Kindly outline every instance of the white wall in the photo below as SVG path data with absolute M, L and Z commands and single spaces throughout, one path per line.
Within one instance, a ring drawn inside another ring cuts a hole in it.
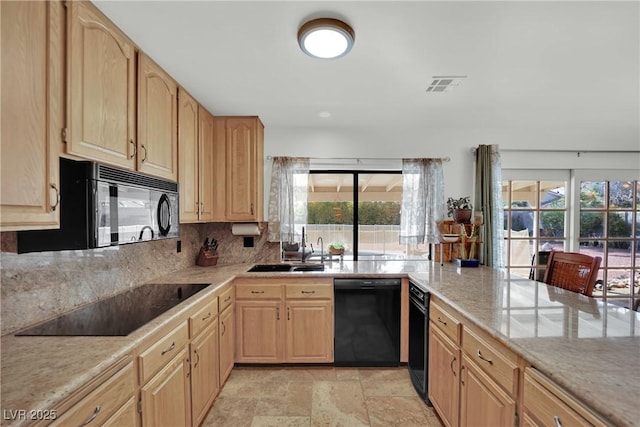
M 577 155 L 577 150 L 615 150 L 640 151 L 640 141 L 636 131 L 624 133 L 628 137 L 604 141 L 602 136 L 593 133 L 586 129 L 509 129 L 422 129 L 373 127 L 360 131 L 352 129 L 330 128 L 273 128 L 265 127 L 265 194 L 269 194 L 271 163 L 266 156 L 337 157 L 407 158 L 414 157 L 449 157 L 451 161 L 444 163 L 445 185 L 445 197 L 473 196 L 474 160 L 473 149 L 481 144 L 500 144 L 503 169 L 628 169 L 640 171 L 640 154 L 584 153 Z M 570 153 L 546 153 L 519 151 L 525 149 L 562 150 L 576 150 Z M 398 162 L 389 162 L 389 168 L 398 168 Z

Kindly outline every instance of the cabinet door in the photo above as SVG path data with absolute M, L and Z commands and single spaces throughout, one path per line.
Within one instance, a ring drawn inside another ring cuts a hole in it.
M 137 167 L 140 171 L 171 180 L 177 181 L 177 84 L 171 77 L 147 56 L 141 53 L 139 57 L 138 76 L 138 144 Z
M 189 379 L 189 359 L 185 348 L 146 384 L 141 390 L 142 426 L 162 426 L 183 427 L 191 426 L 190 394 Z
M 214 168 L 212 185 L 213 189 L 213 221 L 218 222 L 227 222 L 226 205 L 227 201 L 226 197 L 227 191 L 226 187 L 227 183 L 227 179 L 226 175 L 227 171 L 226 146 L 226 119 L 214 116 L 214 127 L 213 156 Z
M 460 425 L 465 426 L 513 426 L 515 422 L 515 401 L 465 355 L 463 357 L 461 371 L 461 392 Z
M 180 88 L 179 93 L 178 124 L 178 138 L 179 156 L 178 178 L 180 195 L 180 223 L 190 223 L 197 222 L 199 218 L 200 201 L 199 200 L 199 170 L 198 135 L 199 117 L 198 119 L 199 106 L 195 99 L 186 92 Z
M 257 143 L 263 144 L 258 139 L 261 134 L 258 130 L 259 124 L 257 118 L 226 118 L 226 129 L 227 205 L 227 219 L 231 221 L 253 221 L 260 220 L 262 215 L 261 209 L 262 205 L 258 193 L 259 189 L 258 180 L 262 183 L 263 179 L 262 175 L 262 158 L 257 159 L 261 152 Z
M 237 337 L 236 342 L 236 361 L 242 363 L 281 363 L 283 359 L 283 344 L 282 340 L 283 330 L 281 311 L 282 305 L 281 301 L 261 300 L 259 301 L 237 301 L 236 308 Z
M 458 425 L 460 384 L 459 380 L 460 364 L 460 348 L 454 343 L 430 321 L 429 328 L 429 347 L 428 364 L 429 368 L 428 381 L 429 398 L 445 426 L 449 426 L 453 427 Z
M 0 158 L 1 187 L 0 196 L 0 227 L 1 231 L 53 228 L 59 227 L 58 191 L 59 187 L 59 167 L 58 158 L 61 140 L 63 105 L 62 41 L 63 19 L 62 4 L 58 2 L 4 2 L 0 2 L 1 25 L 1 103 Z
M 191 403 L 193 424 L 198 427 L 207 414 L 208 410 L 219 391 L 218 358 L 218 327 L 217 321 L 201 333 L 190 345 L 191 357 Z
M 198 157 L 199 181 L 199 187 L 198 196 L 200 207 L 199 216 L 199 220 L 205 222 L 214 220 L 213 207 L 215 176 L 214 141 L 214 118 L 207 110 L 200 106 L 199 109 L 199 153 Z
M 286 326 L 286 361 L 292 363 L 329 363 L 333 361 L 333 306 L 331 300 L 307 300 L 305 301 L 287 301 L 286 312 L 287 319 Z
M 220 324 L 219 329 L 220 339 L 219 343 L 220 365 L 219 369 L 220 375 L 220 385 L 222 386 L 230 374 L 234 366 L 234 360 L 235 338 L 234 330 L 235 326 L 234 317 L 234 310 L 233 305 L 228 307 L 220 314 L 219 319 Z
M 133 43 L 93 6 L 88 2 L 74 2 L 67 2 L 68 28 L 68 86 L 67 109 L 68 131 L 66 149 L 68 153 L 130 169 L 135 169 L 135 87 L 136 83 L 135 50 Z

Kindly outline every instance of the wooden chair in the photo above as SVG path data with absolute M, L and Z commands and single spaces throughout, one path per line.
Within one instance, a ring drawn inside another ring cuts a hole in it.
M 601 257 L 592 257 L 585 254 L 571 252 L 553 251 L 549 256 L 543 281 L 544 283 L 583 294 L 587 296 L 591 296 L 597 279 L 598 272 L 602 259 Z

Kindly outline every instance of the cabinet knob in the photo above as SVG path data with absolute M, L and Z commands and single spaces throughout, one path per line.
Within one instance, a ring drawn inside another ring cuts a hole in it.
M 556 427 L 562 427 L 562 424 L 560 418 L 558 416 L 554 416 L 554 420 Z
M 141 161 L 141 162 L 145 162 L 147 158 L 147 150 L 144 144 L 142 144 L 141 147 L 144 151 L 144 155 Z

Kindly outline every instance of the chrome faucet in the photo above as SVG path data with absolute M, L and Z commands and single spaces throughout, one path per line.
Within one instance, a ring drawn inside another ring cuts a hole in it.
M 321 264 L 324 264 L 324 245 L 322 236 L 319 236 L 316 243 L 321 245 L 321 255 L 320 253 L 321 259 Z

